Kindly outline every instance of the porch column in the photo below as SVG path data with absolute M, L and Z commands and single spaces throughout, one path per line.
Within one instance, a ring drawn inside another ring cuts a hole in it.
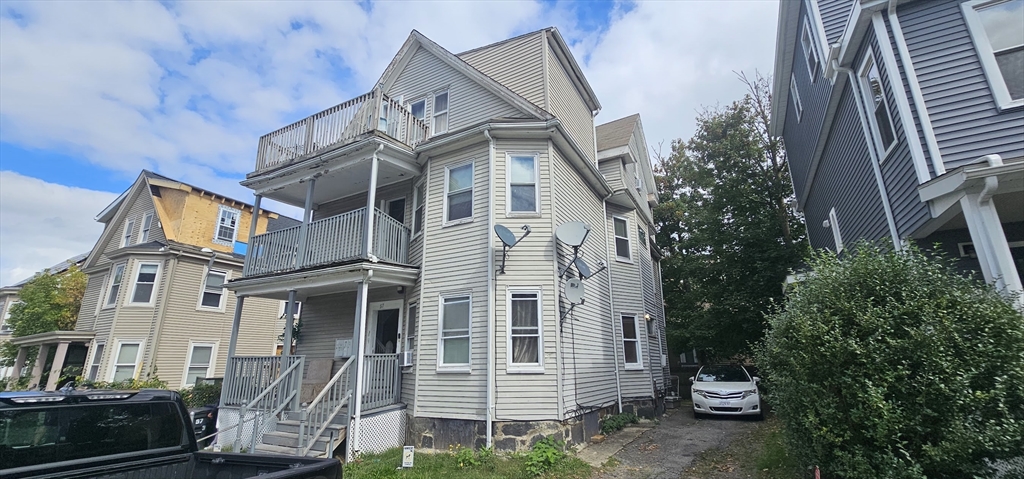
M 999 290 L 1010 294 L 1019 293 L 1023 290 L 1021 279 L 1015 267 L 1007 240 L 998 215 L 990 196 L 986 199 L 984 193 L 967 193 L 960 201 L 971 238 L 975 248 L 985 281 L 994 285 Z M 1018 295 L 1014 304 L 1018 310 L 1024 310 L 1024 297 Z
M 294 316 L 296 292 L 295 290 L 290 290 L 288 294 L 288 298 L 286 306 L 285 319 L 284 339 L 283 343 L 282 356 L 288 356 L 292 354 L 291 347 L 294 324 Z
M 373 244 L 374 238 L 375 207 L 376 197 L 376 191 L 378 179 L 378 161 L 377 153 L 383 149 L 382 142 L 374 152 L 371 161 L 371 172 L 367 195 L 366 219 L 365 223 L 366 227 L 364 241 L 364 256 L 368 258 L 374 253 L 374 248 Z
M 315 177 L 307 180 L 307 188 L 304 206 L 304 212 L 299 234 L 299 242 L 295 262 L 295 268 L 302 268 L 305 264 L 305 256 L 307 249 L 307 236 L 312 214 L 312 202 L 315 186 Z
M 19 347 L 18 354 L 17 354 L 12 373 L 12 377 L 16 380 L 21 378 L 25 363 L 27 358 L 28 348 L 23 346 Z M 8 389 L 12 388 L 14 385 L 9 383 Z
M 353 330 L 353 340 L 355 344 L 356 360 L 352 372 L 353 396 L 350 402 L 352 406 L 350 424 L 350 435 L 352 442 L 350 450 L 356 453 L 360 450 L 360 421 L 362 404 L 364 365 L 366 330 L 366 323 L 369 277 L 368 275 L 360 284 L 357 293 L 357 302 Z
M 55 355 L 51 367 L 45 390 L 48 391 L 55 391 L 58 385 L 69 345 L 70 341 L 62 341 L 58 343 Z
M 32 372 L 31 381 L 30 379 L 29 390 L 38 387 L 41 380 L 44 365 L 49 352 L 50 346 L 49 344 L 44 344 L 39 346 L 39 350 Z
M 245 296 L 236 296 L 236 305 L 234 313 L 228 351 L 227 356 L 229 359 L 235 355 L 243 307 Z

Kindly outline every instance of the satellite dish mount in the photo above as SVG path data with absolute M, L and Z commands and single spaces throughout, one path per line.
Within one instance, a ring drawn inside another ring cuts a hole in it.
M 495 232 L 503 244 L 503 253 L 501 266 L 499 270 L 499 274 L 505 274 L 505 263 L 508 256 L 508 252 L 516 245 L 530 234 L 532 230 L 529 225 L 523 225 L 521 228 L 525 233 L 517 239 L 510 229 L 502 225 L 496 224 L 494 227 Z
M 568 222 L 559 226 L 556 230 L 556 238 L 561 242 L 573 248 L 573 257 L 564 268 L 560 268 L 559 273 L 559 277 L 563 277 L 570 267 L 577 264 L 579 257 L 579 249 L 588 237 L 591 230 L 590 226 L 581 222 Z M 584 276 L 582 271 L 580 271 L 580 277 Z

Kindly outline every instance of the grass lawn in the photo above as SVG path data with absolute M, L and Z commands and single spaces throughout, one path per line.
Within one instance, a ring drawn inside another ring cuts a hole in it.
M 355 461 L 344 466 L 344 479 L 420 478 L 425 479 L 441 478 L 446 479 L 470 478 L 475 479 L 524 479 L 537 477 L 547 479 L 588 479 L 592 472 L 590 466 L 572 455 L 568 455 L 557 462 L 550 470 L 539 476 L 528 473 L 526 454 L 509 455 L 490 455 L 470 454 L 466 451 L 459 454 L 445 453 L 434 454 L 418 452 L 415 456 L 414 468 L 400 470 L 402 451 L 399 447 L 380 454 L 365 454 Z
M 768 415 L 765 421 L 758 424 L 756 428 L 746 435 L 735 440 L 726 448 L 706 450 L 695 459 L 693 466 L 682 474 L 683 479 L 727 479 L 742 478 L 765 479 L 797 479 L 807 477 L 807 471 L 800 466 L 795 459 L 786 452 L 781 423 L 774 415 Z

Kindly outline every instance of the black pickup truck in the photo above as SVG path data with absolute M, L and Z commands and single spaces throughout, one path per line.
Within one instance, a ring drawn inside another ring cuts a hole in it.
M 343 476 L 339 460 L 199 451 L 188 411 L 177 392 L 162 390 L 116 391 L 106 390 L 52 392 L 0 392 L 0 479 L 30 478 L 189 479 L 240 479 L 258 476 L 262 479 L 338 479 Z

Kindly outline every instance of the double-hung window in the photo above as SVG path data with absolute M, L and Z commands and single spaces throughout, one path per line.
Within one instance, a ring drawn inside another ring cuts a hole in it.
M 138 356 L 141 349 L 141 343 L 137 342 L 122 342 L 119 345 L 112 373 L 111 381 L 116 382 L 135 378 L 137 366 Z
M 139 263 L 136 273 L 132 294 L 130 300 L 130 304 L 136 305 L 141 304 L 145 305 L 153 303 L 154 292 L 159 269 L 159 263 Z
M 425 120 L 425 115 L 426 99 L 422 99 L 417 101 L 416 101 L 409 104 L 408 107 L 412 115 L 416 118 L 420 120 Z
M 978 56 L 998 108 L 1003 109 L 1024 105 L 1024 19 L 1024 0 L 973 0 L 961 4 L 969 31 L 975 45 Z
M 141 222 L 139 238 L 139 243 L 145 243 L 149 241 L 149 235 L 152 225 L 153 217 L 153 213 L 146 213 L 143 218 Z
M 237 227 L 240 211 L 232 208 L 221 206 L 219 210 L 218 222 L 217 222 L 214 240 L 215 243 L 231 244 L 235 241 L 237 232 Z
M 131 245 L 131 238 L 135 223 L 134 219 L 126 221 L 120 244 L 120 247 L 123 247 Z
M 449 95 L 447 90 L 435 94 L 433 98 L 432 133 L 435 135 L 447 132 L 449 124 Z
M 643 226 L 638 226 L 638 235 L 639 247 L 646 249 L 647 245 L 647 238 L 646 233 Z
M 639 338 L 639 328 L 637 316 L 633 315 L 622 315 L 621 320 L 623 361 L 626 369 L 642 369 L 643 365 L 641 355 L 641 350 Z
M 200 307 L 203 308 L 223 309 L 225 293 L 224 285 L 227 278 L 227 272 L 209 270 L 206 275 L 200 299 Z
M 625 218 L 617 217 L 613 217 L 615 248 L 616 258 L 625 261 L 631 261 L 631 251 L 630 240 L 628 234 L 628 222 Z
M 415 349 L 415 340 L 417 332 L 418 314 L 418 304 L 414 303 L 409 306 L 403 336 L 403 343 L 402 366 L 413 366 L 413 356 Z
M 508 290 L 508 349 L 508 367 L 513 368 L 542 368 L 543 346 L 541 327 L 541 296 L 539 291 L 526 291 Z
M 440 302 L 440 323 L 441 335 L 439 357 L 439 366 L 443 368 L 453 366 L 463 369 L 468 369 L 470 364 L 471 342 L 471 297 L 467 295 L 442 296 Z
M 536 155 L 509 155 L 508 180 L 508 211 L 512 213 L 539 213 L 538 163 Z
M 885 92 L 878 68 L 873 56 L 870 52 L 865 58 L 860 70 L 860 82 L 864 98 L 871 113 L 869 118 L 873 135 L 877 149 L 879 161 L 883 161 L 896 142 L 896 138 L 892 120 L 885 96 Z
M 425 182 L 421 182 L 414 187 L 414 207 L 413 230 L 413 235 L 419 234 L 423 228 L 425 209 Z
M 801 121 L 803 112 L 802 103 L 797 85 L 795 79 L 791 75 L 790 93 L 796 114 L 796 118 L 798 123 Z
M 814 45 L 814 37 L 811 30 L 809 22 L 805 19 L 803 23 L 803 27 L 800 41 L 805 57 L 809 75 L 812 83 L 814 82 L 820 66 L 820 62 L 817 50 Z
M 90 364 L 87 378 L 90 380 L 97 380 L 100 366 L 104 349 L 104 343 L 96 343 L 93 349 L 93 355 Z
M 120 288 L 123 278 L 126 265 L 125 263 L 119 263 L 113 267 L 111 279 L 106 300 L 104 304 L 105 307 L 113 306 L 116 302 L 118 297 Z
M 190 348 L 185 375 L 183 382 L 183 386 L 190 386 L 195 385 L 197 379 L 209 377 L 212 375 L 212 371 L 214 344 L 203 344 L 193 343 Z
M 474 169 L 473 162 L 456 167 L 446 167 L 445 190 L 445 222 L 451 222 L 472 218 L 473 210 L 473 183 Z

